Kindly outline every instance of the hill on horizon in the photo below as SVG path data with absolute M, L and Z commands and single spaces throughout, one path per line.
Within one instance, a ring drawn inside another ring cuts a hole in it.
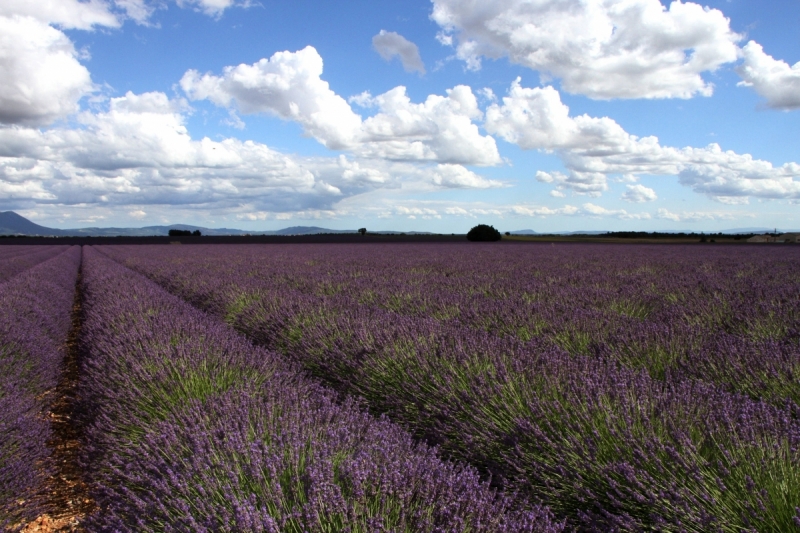
M 31 235 L 60 236 L 65 235 L 64 230 L 49 228 L 39 225 L 12 211 L 0 212 L 0 234 L 5 235 Z
M 183 224 L 145 226 L 140 228 L 100 227 L 91 227 L 68 229 L 49 228 L 35 223 L 13 211 L 0 212 L 0 235 L 78 237 L 133 237 L 168 236 L 170 229 L 195 231 L 199 230 L 203 235 L 210 236 L 275 235 L 282 236 L 328 234 L 346 234 L 357 233 L 357 230 L 341 230 L 312 226 L 293 226 L 277 230 L 259 231 L 249 231 L 231 228 L 212 228 Z M 541 232 L 530 229 L 525 229 L 508 232 L 513 235 L 596 235 L 607 233 L 606 231 L 581 231 Z M 737 228 L 720 231 L 724 234 L 773 233 L 776 228 Z M 370 232 L 384 234 L 431 235 L 436 232 L 398 231 L 387 231 Z M 689 232 L 689 230 L 664 230 L 656 233 L 672 233 Z M 793 232 L 797 230 L 777 229 L 778 233 Z
M 167 236 L 170 229 L 194 231 L 198 230 L 204 235 L 214 236 L 235 235 L 304 235 L 322 233 L 357 233 L 357 230 L 336 230 L 318 227 L 295 226 L 273 231 L 248 231 L 230 228 L 209 228 L 200 226 L 181 224 L 144 226 L 140 228 L 103 227 L 91 227 L 68 229 L 59 229 L 46 227 L 33 222 L 13 211 L 0 212 L 0 235 L 51 236 Z
M 278 235 L 283 236 L 325 234 L 344 234 L 357 233 L 357 229 L 349 230 L 339 230 L 313 226 L 293 226 L 277 230 L 265 231 L 251 231 L 229 228 L 209 228 L 200 226 L 181 224 L 144 226 L 140 228 L 100 227 L 90 227 L 70 229 L 59 229 L 46 227 L 33 222 L 13 211 L 0 212 L 0 235 L 49 236 L 86 236 L 103 237 L 125 236 L 129 237 L 162 236 L 167 236 L 170 229 L 194 231 L 198 230 L 204 235 L 211 236 L 248 235 Z M 398 231 L 385 231 L 376 233 L 397 234 L 403 233 Z M 430 232 L 407 232 L 407 234 L 430 234 Z

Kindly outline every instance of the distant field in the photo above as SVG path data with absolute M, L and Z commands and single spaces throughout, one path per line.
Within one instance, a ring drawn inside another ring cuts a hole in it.
M 52 237 L 0 236 L 0 245 L 95 245 L 118 244 L 168 244 L 172 242 L 180 242 L 184 244 L 351 244 L 378 243 L 425 243 L 466 242 L 466 234 L 392 234 L 368 233 L 363 236 L 356 234 L 265 235 L 195 236 L 170 237 L 166 236 L 134 237 L 127 236 L 113 237 Z M 669 234 L 662 234 L 657 237 L 649 238 L 590 235 L 518 235 L 502 236 L 502 242 L 556 242 L 626 244 L 642 243 L 659 244 L 683 244 L 700 243 L 700 235 L 685 237 Z M 719 235 L 708 235 L 706 244 L 710 244 L 712 239 L 719 243 L 730 243 L 745 244 L 749 236 Z
M 520 247 L 462 244 L 456 245 L 297 246 L 156 248 L 138 247 L 101 248 L 102 252 L 235 327 L 260 345 L 280 352 L 341 393 L 363 398 L 374 413 L 384 413 L 426 441 L 440 446 L 447 454 L 493 475 L 494 484 L 524 494 L 529 505 L 542 501 L 569 524 L 591 528 L 724 530 L 756 525 L 759 531 L 793 528 L 800 491 L 798 402 L 800 291 L 800 249 L 708 246 L 535 245 Z
M 502 241 L 521 242 L 563 242 L 586 243 L 631 244 L 713 244 L 709 241 L 713 238 L 717 243 L 738 244 L 747 244 L 746 239 L 737 239 L 732 236 L 720 236 L 709 237 L 707 243 L 700 243 L 700 237 L 669 237 L 647 238 L 627 238 L 609 237 L 589 235 L 584 236 L 576 235 L 515 235 L 507 236 L 503 235 Z
M 537 242 L 535 236 L 509 239 L 531 241 L 526 247 L 499 243 L 249 244 L 179 246 L 127 245 L 84 247 L 79 290 L 84 306 L 81 396 L 89 407 L 84 444 L 91 465 L 84 474 L 99 509 L 86 520 L 89 530 L 150 531 L 168 524 L 176 530 L 371 531 L 377 526 L 390 531 L 793 531 L 800 515 L 800 247 L 619 244 Z

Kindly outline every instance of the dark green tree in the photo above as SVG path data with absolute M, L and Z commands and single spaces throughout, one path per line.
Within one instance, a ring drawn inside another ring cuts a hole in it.
M 193 232 L 189 230 L 170 229 L 167 234 L 171 237 L 188 236 L 201 236 L 200 230 L 196 230 Z
M 484 242 L 495 241 L 499 241 L 502 237 L 499 231 L 492 226 L 483 224 L 479 224 L 470 230 L 467 235 L 467 240 L 476 242 L 480 241 Z

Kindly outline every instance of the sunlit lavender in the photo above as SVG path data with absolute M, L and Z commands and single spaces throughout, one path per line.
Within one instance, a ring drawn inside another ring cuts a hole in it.
M 51 399 L 48 394 L 56 386 L 65 352 L 65 344 L 71 323 L 71 314 L 81 256 L 81 247 L 52 246 L 38 247 L 21 246 L 0 251 L 0 309 L 0 528 L 16 526 L 24 520 L 30 520 L 46 508 L 42 493 L 45 479 L 53 472 L 51 453 L 46 444 L 52 432 L 44 414 Z
M 364 411 L 358 399 L 344 399 L 303 375 L 298 366 L 277 353 L 258 348 L 221 321 L 191 307 L 143 277 L 88 248 L 84 265 L 86 320 L 83 337 L 86 346 L 85 379 L 81 387 L 90 408 L 91 418 L 87 459 L 101 511 L 88 522 L 90 531 L 300 531 L 432 531 L 546 532 L 563 530 L 545 506 L 524 504 L 491 488 L 472 466 L 442 460 L 434 449 L 414 441 L 409 433 L 385 418 L 375 418 Z
M 800 283 L 800 250 L 794 247 L 748 247 L 448 244 L 15 247 L 0 252 L 0 523 L 14 530 L 51 509 L 48 481 L 56 471 L 48 410 L 64 368 L 67 338 L 78 338 L 77 424 L 82 426 L 80 469 L 95 509 L 82 523 L 88 531 L 440 532 L 673 531 L 792 531 L 800 527 Z
M 584 246 L 358 245 L 273 247 L 104 248 L 109 255 L 151 277 L 177 295 L 234 326 L 260 345 L 280 352 L 341 393 L 363 399 L 374 414 L 384 414 L 452 457 L 474 465 L 500 487 L 523 495 L 530 505 L 543 501 L 573 526 L 595 530 L 784 531 L 797 525 L 800 488 L 797 372 L 800 367 L 798 249 Z

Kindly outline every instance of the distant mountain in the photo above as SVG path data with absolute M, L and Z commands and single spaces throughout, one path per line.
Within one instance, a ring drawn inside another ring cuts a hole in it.
M 317 227 L 296 226 L 274 231 L 268 231 L 253 233 L 250 234 L 269 235 L 307 235 L 325 233 L 346 234 L 353 233 L 357 233 L 357 230 L 336 230 Z
M 539 232 L 529 229 L 519 230 L 508 232 L 512 235 L 560 235 L 564 236 L 571 235 L 597 235 L 602 234 L 607 232 L 605 231 L 583 231 L 561 232 L 544 232 L 546 233 Z
M 776 228 L 754 227 L 749 228 L 737 228 L 725 230 L 722 230 L 721 233 L 726 234 L 759 234 L 772 233 L 776 231 Z M 798 232 L 798 230 L 789 230 L 777 228 L 777 233 L 791 233 Z
M 744 228 L 738 228 L 726 229 L 718 231 L 704 231 L 703 233 L 711 234 L 714 233 L 719 233 L 727 235 L 735 235 L 758 234 L 772 233 L 776 231 L 775 227 L 768 228 L 766 227 L 746 227 Z M 658 230 L 657 233 L 700 233 L 702 231 L 682 229 L 673 229 L 669 230 Z M 778 228 L 777 229 L 778 234 L 787 233 L 792 233 L 800 231 L 800 230 L 790 230 Z
M 199 230 L 203 235 L 212 236 L 245 235 L 279 235 L 284 236 L 326 234 L 357 234 L 357 230 L 340 230 L 311 226 L 297 226 L 271 231 L 250 231 L 228 228 L 211 228 L 182 224 L 151 226 L 136 228 L 121 228 L 113 227 L 107 228 L 93 227 L 69 229 L 56 229 L 39 225 L 12 211 L 0 212 L 0 235 L 53 236 L 103 236 L 107 237 L 120 236 L 131 237 L 144 236 L 167 236 L 171 229 L 195 231 Z M 510 231 L 511 235 L 596 235 L 606 233 L 606 231 L 539 232 L 529 229 Z M 775 228 L 736 228 L 721 231 L 725 234 L 758 234 L 775 232 Z M 430 235 L 432 232 L 404 232 L 388 231 L 372 231 L 368 233 L 391 235 Z M 798 232 L 798 230 L 777 229 L 778 233 Z M 663 231 L 663 233 L 679 233 L 676 231 Z
M 69 229 L 64 230 L 45 227 L 34 223 L 18 214 L 12 211 L 0 212 L 0 235 L 57 236 L 167 236 L 172 229 L 193 231 L 198 230 L 204 235 L 211 236 L 244 235 L 310 235 L 324 233 L 357 233 L 357 230 L 337 230 L 318 227 L 295 226 L 274 231 L 249 231 L 227 228 L 211 228 L 182 224 L 178 224 L 159 226 L 148 226 L 139 228 L 99 227 L 92 227 Z M 398 232 L 385 232 L 389 233 L 400 233 Z
M 0 234 L 5 235 L 30 235 L 53 236 L 59 236 L 67 234 L 61 230 L 49 228 L 36 224 L 12 211 L 0 212 Z
M 221 228 L 215 229 L 183 224 L 176 224 L 167 226 L 150 226 L 139 228 L 116 228 L 112 227 L 106 228 L 93 227 L 64 230 L 60 230 L 71 236 L 167 236 L 172 229 L 193 231 L 198 230 L 204 235 L 220 236 L 221 235 L 242 235 L 248 233 L 244 231 L 235 229 Z
M 45 227 L 34 223 L 18 214 L 12 211 L 0 212 L 0 235 L 54 236 L 167 236 L 170 229 L 199 230 L 205 235 L 239 235 L 249 233 L 241 230 L 224 228 L 213 229 L 182 224 L 178 224 L 166 226 L 151 226 L 139 228 L 103 228 L 95 227 L 68 229 L 65 230 Z

